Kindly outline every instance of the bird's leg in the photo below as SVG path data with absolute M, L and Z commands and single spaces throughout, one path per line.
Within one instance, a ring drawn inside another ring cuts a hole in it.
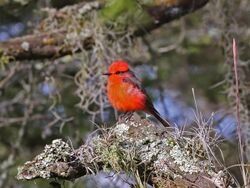
M 126 121 L 130 120 L 133 115 L 133 112 L 127 112 L 123 113 L 123 114 L 119 116 L 118 121 Z
M 125 120 L 128 121 L 131 119 L 134 113 L 132 112 L 127 112 L 126 115 Z

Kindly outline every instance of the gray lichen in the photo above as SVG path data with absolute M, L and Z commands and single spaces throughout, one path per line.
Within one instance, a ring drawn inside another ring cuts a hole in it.
M 38 177 L 44 178 L 47 179 L 55 176 L 62 177 L 66 177 L 70 175 L 71 171 L 69 163 L 73 161 L 75 158 L 75 154 L 73 149 L 65 142 L 61 139 L 57 139 L 53 141 L 51 145 L 46 145 L 44 150 L 42 153 L 35 157 L 34 161 L 29 161 L 25 163 L 22 167 L 18 168 L 18 172 L 17 179 L 32 179 Z
M 21 43 L 21 48 L 25 50 L 25 51 L 29 51 L 30 47 L 30 44 L 26 41 L 25 41 Z
M 142 121 L 136 122 L 134 119 L 127 122 L 120 122 L 112 129 L 112 133 L 103 137 L 99 137 L 97 142 L 98 146 L 96 151 L 98 156 L 100 156 L 100 161 L 105 161 L 105 166 L 109 166 L 116 170 L 133 169 L 138 168 L 138 164 L 145 164 L 149 169 L 153 169 L 151 172 L 153 176 L 171 177 L 171 179 L 184 179 L 186 180 L 190 178 L 190 182 L 201 174 L 208 177 L 210 179 L 219 179 L 214 166 L 205 154 L 206 152 L 201 145 L 200 141 L 195 138 L 181 137 L 176 138 L 173 134 L 167 134 L 166 132 L 146 121 Z M 130 160 L 138 160 L 139 162 L 131 166 Z M 137 151 L 132 154 L 132 159 L 127 157 L 131 151 Z M 224 172 L 222 177 L 228 177 Z M 201 156 L 198 154 L 200 153 L 204 154 Z M 165 136 L 158 136 L 163 135 Z
M 33 160 L 24 164 L 19 170 L 17 179 L 32 179 L 38 177 L 46 178 L 59 177 L 66 179 L 73 179 L 90 172 L 94 173 L 101 170 L 112 171 L 118 173 L 122 171 L 139 178 L 146 179 L 150 177 L 153 183 L 159 187 L 167 187 L 163 185 L 171 183 L 190 185 L 196 184 L 199 185 L 207 184 L 207 187 L 215 187 L 224 183 L 229 178 L 225 172 L 216 170 L 215 165 L 208 159 L 207 155 L 199 155 L 197 154 L 205 152 L 196 138 L 182 136 L 178 137 L 173 133 L 154 125 L 146 120 L 137 120 L 133 117 L 129 120 L 118 122 L 113 128 L 100 130 L 100 134 L 93 134 L 87 143 L 75 151 L 66 143 L 59 139 L 53 141 L 51 145 L 47 145 L 42 153 Z
M 197 173 L 201 170 L 202 170 L 197 162 L 198 162 L 198 159 L 196 158 L 192 158 L 185 152 L 179 147 L 181 146 L 175 145 L 170 151 L 170 156 L 174 159 L 174 163 L 176 163 L 179 167 L 181 171 L 186 172 L 191 174 L 193 173 Z

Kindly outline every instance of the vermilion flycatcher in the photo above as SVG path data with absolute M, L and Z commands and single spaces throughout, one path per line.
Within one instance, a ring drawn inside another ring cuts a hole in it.
M 109 100 L 113 107 L 119 111 L 126 112 L 143 111 L 147 113 L 151 114 L 162 123 L 166 127 L 170 126 L 170 123 L 162 118 L 159 113 L 154 107 L 152 102 L 150 98 L 147 94 L 145 90 L 142 86 L 140 81 L 136 77 L 134 73 L 130 70 L 127 62 L 123 61 L 115 61 L 109 66 L 108 73 L 103 74 L 108 76 L 107 89 L 107 95 Z

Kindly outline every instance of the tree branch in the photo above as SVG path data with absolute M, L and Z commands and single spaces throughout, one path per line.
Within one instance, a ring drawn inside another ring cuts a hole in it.
M 156 1 L 156 3 L 154 6 L 146 7 L 145 8 L 149 15 L 153 17 L 155 21 L 153 25 L 148 26 L 148 30 L 151 30 L 157 28 L 166 23 L 170 22 L 183 16 L 189 13 L 191 13 L 201 8 L 207 4 L 209 0 L 179 0 L 181 1 L 175 0 L 170 1 L 168 0 L 164 0 L 162 1 Z M 139 30 L 136 32 L 140 33 L 143 32 Z
M 165 187 L 169 185 L 182 185 L 213 188 L 218 187 L 226 187 L 231 184 L 229 175 L 222 171 L 217 170 L 216 166 L 213 162 L 208 160 L 208 155 L 204 154 L 205 150 L 200 148 L 201 144 L 197 138 L 187 137 L 177 137 L 176 134 L 172 134 L 153 125 L 149 121 L 133 118 L 129 121 L 122 121 L 117 123 L 116 126 L 108 130 L 101 129 L 92 134 L 87 142 L 78 149 L 74 149 L 67 143 L 60 139 L 54 140 L 51 145 L 46 145 L 44 151 L 31 161 L 26 162 L 23 166 L 18 169 L 17 179 L 22 180 L 31 180 L 37 178 L 46 178 L 46 179 L 58 177 L 62 179 L 72 180 L 90 173 L 96 173 L 102 170 L 109 169 L 117 173 L 124 171 L 142 180 L 146 180 L 156 187 L 162 185 Z M 202 153 L 205 155 L 200 155 Z
M 0 49 L 3 49 L 5 55 L 14 57 L 16 59 L 33 59 L 54 58 L 62 56 L 67 54 L 71 54 L 73 49 L 69 46 L 65 45 L 64 41 L 67 33 L 66 31 L 55 31 L 57 32 L 47 33 L 37 34 L 33 35 L 29 35 L 22 37 L 15 38 L 5 42 L 0 43 Z M 87 37 L 83 43 L 82 46 L 87 49 L 91 46 L 91 37 Z
M 18 59 L 39 59 L 55 57 L 59 57 L 67 54 L 71 54 L 72 51 L 76 52 L 82 49 L 89 49 L 94 43 L 94 38 L 90 36 L 81 41 L 81 46 L 75 47 L 74 45 L 74 51 L 70 45 L 65 45 L 65 38 L 69 32 L 64 29 L 60 29 L 57 31 L 51 31 L 44 33 L 35 34 L 8 40 L 10 41 L 2 42 L 0 44 L 0 50 L 3 51 L 2 55 L 6 56 L 10 56 L 17 60 Z M 149 31 L 158 27 L 165 23 L 169 22 L 191 12 L 192 12 L 204 6 L 209 0 L 174 0 L 172 1 L 166 0 L 164 1 L 154 1 L 154 3 L 149 5 L 145 3 L 138 7 L 138 9 L 142 9 L 143 12 L 149 16 L 152 20 L 151 22 L 145 22 L 145 25 L 141 25 L 136 29 L 134 34 L 137 36 L 145 35 L 145 27 L 147 31 Z M 99 9 L 104 6 L 98 0 L 93 2 L 85 2 L 77 5 L 69 6 L 67 8 L 75 6 L 77 11 L 81 10 L 81 15 L 84 10 L 85 12 L 94 10 Z M 58 15 L 63 15 L 66 8 L 58 10 L 55 14 Z M 117 16 L 116 14 L 112 15 L 111 13 L 110 19 Z M 104 7 L 101 11 L 105 10 L 108 7 Z M 100 23 L 103 18 L 100 15 Z M 137 18 L 135 14 L 134 16 L 135 20 Z M 120 16 L 124 16 L 122 12 Z

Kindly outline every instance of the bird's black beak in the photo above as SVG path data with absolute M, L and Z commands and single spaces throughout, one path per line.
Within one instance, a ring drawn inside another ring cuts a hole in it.
M 110 74 L 112 73 L 103 73 L 103 75 L 108 76 L 112 75 Z

